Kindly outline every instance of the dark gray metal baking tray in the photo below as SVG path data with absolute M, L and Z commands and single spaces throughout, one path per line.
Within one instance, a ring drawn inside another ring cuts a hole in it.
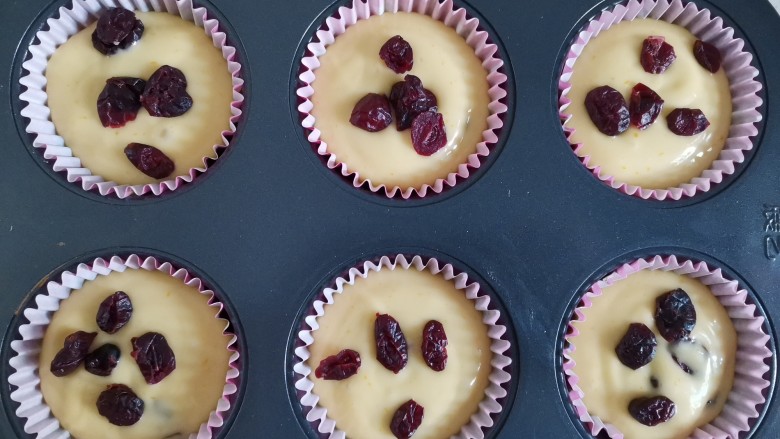
M 19 66 L 35 31 L 63 0 L 3 1 L 0 34 L 0 66 L 7 73 L 0 82 L 0 136 L 2 143 L 0 162 L 0 322 L 3 328 L 0 438 L 26 438 L 8 395 L 8 345 L 21 321 L 17 312 L 50 275 L 94 257 L 134 252 L 163 256 L 205 277 L 227 302 L 243 341 L 241 396 L 219 437 L 234 439 L 314 437 L 291 390 L 291 338 L 300 324 L 300 314 L 314 293 L 355 262 L 389 252 L 418 253 L 443 259 L 480 280 L 501 304 L 513 344 L 512 384 L 497 426 L 487 434 L 494 438 L 589 438 L 570 410 L 560 368 L 561 335 L 574 304 L 590 283 L 632 258 L 657 254 L 674 254 L 711 263 L 742 283 L 767 317 L 773 348 L 778 336 L 774 321 L 780 317 L 780 235 L 767 228 L 765 212 L 780 204 L 780 56 L 780 17 L 767 0 L 696 0 L 724 18 L 750 46 L 761 74 L 764 119 L 753 150 L 736 173 L 704 195 L 679 202 L 651 202 L 621 194 L 597 180 L 580 163 L 565 140 L 557 114 L 557 83 L 562 55 L 583 22 L 617 1 L 580 0 L 574 1 L 456 0 L 480 19 L 508 61 L 505 71 L 510 78 L 507 115 L 499 144 L 476 175 L 443 194 L 421 200 L 390 200 L 356 189 L 323 166 L 304 136 L 295 104 L 296 75 L 303 47 L 323 18 L 344 2 L 314 0 L 274 1 L 227 0 L 195 1 L 210 8 L 226 25 L 231 42 L 238 45 L 247 83 L 245 113 L 230 147 L 208 172 L 180 191 L 153 199 L 119 200 L 88 194 L 51 171 L 19 126 Z M 780 418 L 773 384 L 754 438 L 780 438 Z M 769 378 L 775 382 L 775 358 Z

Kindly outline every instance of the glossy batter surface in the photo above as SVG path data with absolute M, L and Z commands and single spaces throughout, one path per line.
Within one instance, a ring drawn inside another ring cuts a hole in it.
M 161 150 L 173 160 L 176 167 L 169 178 L 187 174 L 192 167 L 203 167 L 203 158 L 216 156 L 213 146 L 222 143 L 221 133 L 230 127 L 232 92 L 232 78 L 221 52 L 203 30 L 192 23 L 167 13 L 157 12 L 136 12 L 137 17 L 146 25 L 143 36 L 135 45 L 112 56 L 103 55 L 92 47 L 91 35 L 95 27 L 94 23 L 73 36 L 55 51 L 46 69 L 48 104 L 58 134 L 64 138 L 65 143 L 93 174 L 121 184 L 143 184 L 158 181 L 137 170 L 125 156 L 124 149 L 131 142 L 149 144 Z M 135 120 L 120 128 L 103 127 L 98 117 L 96 101 L 108 78 L 118 76 L 138 77 L 147 80 L 156 69 L 165 64 L 178 68 L 185 74 L 188 83 L 187 91 L 193 98 L 193 107 L 182 116 L 171 118 L 152 117 L 142 106 Z
M 331 152 L 352 171 L 356 171 L 365 179 L 371 179 L 374 184 L 384 184 L 390 187 L 417 188 L 457 171 L 458 165 L 466 162 L 469 155 L 476 152 L 476 144 L 482 141 L 482 133 L 487 127 L 489 97 L 486 71 L 470 46 L 452 29 L 440 22 L 422 14 L 398 12 L 384 14 L 359 21 L 338 37 L 320 59 L 321 65 L 315 72 L 312 115 L 316 118 L 315 125 Z M 413 148 L 409 129 L 398 133 L 394 123 L 379 133 L 369 133 L 350 124 L 349 119 L 355 104 L 368 93 L 383 93 L 388 96 L 393 84 L 402 80 L 405 75 L 393 73 L 379 57 L 380 49 L 387 39 L 399 34 L 411 44 L 414 54 L 414 67 L 409 73 L 419 77 L 425 87 L 436 95 L 440 112 L 444 119 L 448 142 L 446 146 L 429 157 L 418 155 Z
M 448 438 L 461 430 L 483 399 L 491 368 L 490 361 L 492 356 L 487 328 L 482 322 L 482 315 L 453 283 L 433 274 L 412 269 L 383 270 L 370 273 L 366 279 L 358 278 L 354 285 L 345 287 L 343 293 L 334 295 L 334 303 L 326 306 L 324 315 L 317 320 L 321 328 L 311 333 L 315 340 L 309 348 L 311 353 L 309 364 L 314 370 L 322 359 L 348 347 L 361 354 L 362 364 L 357 374 L 343 381 L 327 381 L 310 376 L 314 383 L 313 393 L 320 397 L 319 404 L 327 409 L 329 418 L 352 439 L 395 439 L 388 426 L 397 407 L 412 398 L 424 407 L 424 420 L 415 434 L 414 439 Z M 377 362 L 374 335 L 374 323 L 377 313 L 388 313 L 398 321 L 406 337 L 409 348 L 408 365 L 396 375 Z M 436 372 L 428 367 L 421 354 L 422 329 L 431 318 L 442 322 L 448 338 L 448 362 L 444 371 Z
M 713 74 L 701 67 L 693 56 L 693 47 L 696 37 L 683 27 L 653 19 L 642 19 L 618 24 L 601 33 L 587 44 L 574 65 L 568 95 L 572 102 L 564 113 L 572 116 L 565 126 L 575 129 L 570 142 L 584 144 L 578 155 L 591 157 L 590 166 L 600 166 L 603 174 L 615 177 L 616 181 L 651 189 L 664 189 L 686 183 L 701 175 L 717 157 L 725 144 L 731 123 L 732 106 L 728 80 L 723 69 Z M 586 93 L 599 86 L 608 85 L 621 92 L 628 104 L 632 88 L 638 83 L 643 83 L 655 91 L 665 101 L 663 109 L 657 120 L 648 129 L 641 131 L 634 127 L 617 136 L 611 137 L 600 133 L 589 117 L 584 105 Z M 677 58 L 663 74 L 646 73 L 639 62 L 643 42 L 649 36 L 663 36 L 674 48 Z M 674 135 L 667 127 L 666 116 L 676 108 L 697 108 L 702 110 L 712 125 L 704 132 L 690 137 Z

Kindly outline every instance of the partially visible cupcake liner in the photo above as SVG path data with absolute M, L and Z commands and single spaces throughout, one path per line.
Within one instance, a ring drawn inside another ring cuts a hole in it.
M 306 409 L 306 420 L 317 425 L 317 430 L 331 439 L 343 439 L 347 436 L 328 415 L 327 409 L 319 405 L 319 396 L 313 393 L 312 368 L 307 363 L 310 357 L 309 347 L 314 341 L 313 332 L 319 329 L 318 318 L 324 315 L 326 306 L 334 303 L 334 295 L 342 293 L 345 285 L 353 285 L 358 278 L 365 278 L 373 272 L 396 269 L 426 271 L 452 281 L 459 290 L 470 300 L 474 302 L 475 309 L 483 313 L 483 323 L 487 326 L 493 355 L 489 380 L 484 399 L 480 402 L 478 410 L 453 438 L 462 439 L 484 439 L 484 429 L 493 426 L 492 416 L 502 411 L 502 405 L 497 401 L 507 396 L 507 391 L 504 387 L 512 378 L 507 369 L 512 361 L 508 353 L 511 344 L 505 337 L 506 327 L 498 323 L 501 314 L 498 310 L 490 307 L 490 297 L 482 292 L 478 283 L 470 281 L 465 273 L 456 274 L 453 265 L 443 263 L 434 258 L 425 260 L 420 256 L 414 256 L 408 259 L 402 253 L 394 256 L 383 256 L 377 262 L 366 261 L 352 268 L 343 276 L 336 278 L 333 288 L 325 288 L 317 299 L 313 303 L 308 315 L 304 319 L 303 329 L 298 332 L 298 338 L 294 353 L 300 360 L 292 366 L 296 376 L 295 386 L 300 396 L 300 403 Z
M 761 83 L 755 79 L 760 72 L 750 64 L 754 56 L 745 49 L 744 40 L 734 37 L 734 29 L 725 25 L 721 17 L 713 16 L 709 10 L 697 7 L 693 2 L 684 3 L 680 0 L 632 0 L 601 13 L 596 19 L 589 22 L 578 35 L 565 57 L 563 69 L 559 82 L 559 114 L 567 140 L 583 164 L 600 180 L 623 193 L 647 199 L 664 200 L 668 199 L 677 200 L 710 190 L 714 184 L 722 183 L 724 176 L 734 174 L 736 166 L 745 160 L 745 153 L 754 147 L 752 138 L 758 134 L 757 124 L 762 120 L 760 109 L 764 101 L 757 94 L 762 88 Z M 729 81 L 732 100 L 732 119 L 729 135 L 721 152 L 708 169 L 699 176 L 686 183 L 664 189 L 649 189 L 619 181 L 602 170 L 600 166 L 591 163 L 591 156 L 582 155 L 582 144 L 571 143 L 574 130 L 564 124 L 572 117 L 565 112 L 571 103 L 567 95 L 571 87 L 570 81 L 575 64 L 585 45 L 600 33 L 621 22 L 644 18 L 651 18 L 682 26 L 700 39 L 717 47 L 723 56 L 722 66 Z
M 113 195 L 120 199 L 149 193 L 156 195 L 175 190 L 183 184 L 191 182 L 197 175 L 206 172 L 210 160 L 217 160 L 221 151 L 229 146 L 230 141 L 236 130 L 236 124 L 242 113 L 241 107 L 245 97 L 241 93 L 244 81 L 240 76 L 241 65 L 236 61 L 236 49 L 228 44 L 226 34 L 220 31 L 218 20 L 209 17 L 205 7 L 194 7 L 192 0 L 74 0 L 71 7 L 60 7 L 56 16 L 46 20 L 46 29 L 35 34 L 39 43 L 29 46 L 30 59 L 21 64 L 27 74 L 18 81 L 26 89 L 19 98 L 28 104 L 21 110 L 21 115 L 29 120 L 25 128 L 26 132 L 34 136 L 32 144 L 36 149 L 42 149 L 44 159 L 53 161 L 52 165 L 54 172 L 64 172 L 68 182 L 80 184 L 84 191 L 97 190 L 102 196 Z M 229 130 L 221 132 L 222 143 L 214 145 L 212 155 L 202 158 L 202 166 L 190 169 L 187 174 L 153 183 L 134 185 L 128 185 L 106 180 L 82 165 L 81 161 L 65 143 L 64 139 L 58 135 L 51 118 L 46 89 L 47 81 L 45 75 L 49 60 L 57 48 L 78 32 L 95 21 L 108 8 L 119 6 L 132 10 L 166 12 L 191 22 L 204 29 L 205 33 L 212 38 L 214 46 L 220 49 L 232 77 L 232 98 Z
M 770 337 L 764 330 L 765 319 L 756 310 L 756 305 L 748 303 L 748 293 L 736 281 L 727 279 L 719 268 L 712 269 L 704 262 L 693 262 L 689 260 L 679 260 L 674 256 L 655 256 L 623 265 L 603 279 L 593 284 L 583 296 L 568 325 L 565 340 L 563 369 L 569 389 L 568 396 L 578 418 L 594 436 L 604 431 L 610 438 L 623 439 L 623 434 L 614 426 L 589 413 L 583 401 L 584 391 L 578 386 L 579 378 L 574 371 L 575 363 L 571 357 L 574 347 L 572 342 L 579 334 L 579 330 L 571 323 L 585 320 L 583 310 L 592 306 L 592 302 L 602 294 L 603 289 L 637 272 L 644 270 L 657 270 L 668 271 L 695 279 L 707 286 L 725 309 L 731 319 L 737 334 L 737 343 L 734 384 L 722 412 L 710 423 L 696 429 L 691 437 L 697 439 L 714 438 L 723 439 L 740 437 L 740 433 L 751 430 L 750 422 L 759 416 L 759 409 L 767 400 L 761 392 L 771 384 L 764 376 L 770 369 L 765 360 L 773 355 L 768 346 Z
M 504 88 L 508 77 L 500 71 L 504 63 L 495 44 L 489 43 L 489 34 L 479 28 L 479 19 L 468 16 L 464 8 L 455 8 L 453 0 L 354 0 L 349 7 L 340 7 L 334 15 L 326 19 L 321 28 L 307 46 L 307 54 L 301 61 L 300 86 L 295 93 L 304 101 L 297 106 L 302 119 L 301 124 L 308 134 L 307 139 L 316 149 L 317 154 L 327 158 L 327 167 L 352 181 L 354 188 L 364 187 L 374 193 L 381 192 L 388 198 L 399 196 L 405 200 L 413 196 L 424 197 L 431 191 L 436 194 L 441 193 L 445 188 L 455 186 L 459 179 L 465 179 L 482 164 L 482 160 L 490 154 L 492 145 L 498 142 L 498 133 L 504 124 L 502 118 L 508 107 L 500 101 L 508 95 Z M 321 131 L 315 127 L 315 119 L 311 112 L 313 105 L 311 99 L 315 89 L 310 85 L 316 80 L 316 70 L 320 65 L 319 58 L 326 53 L 328 47 L 353 24 L 376 15 L 397 12 L 414 12 L 427 15 L 454 29 L 473 49 L 487 73 L 488 91 L 490 101 L 487 128 L 482 134 L 482 141 L 476 145 L 476 152 L 469 155 L 466 162 L 459 165 L 457 171 L 417 187 L 388 186 L 362 177 L 357 169 L 351 169 L 332 152 L 321 138 Z
M 63 271 L 60 282 L 51 281 L 46 285 L 47 293 L 36 295 L 35 304 L 23 310 L 24 317 L 30 322 L 19 326 L 20 340 L 11 341 L 10 346 L 15 353 L 8 362 L 15 371 L 8 377 L 8 384 L 16 389 L 11 392 L 10 398 L 21 405 L 14 414 L 25 420 L 24 431 L 38 439 L 68 439 L 72 435 L 63 429 L 46 404 L 40 389 L 39 358 L 43 338 L 53 315 L 60 307 L 60 303 L 82 287 L 84 283 L 101 276 L 132 269 L 162 272 L 181 281 L 185 284 L 198 289 L 200 293 L 209 297 L 209 305 L 214 311 L 214 318 L 220 318 L 224 305 L 218 301 L 213 291 L 206 288 L 202 281 L 184 269 L 174 267 L 171 263 L 159 261 L 153 257 L 142 257 L 134 254 L 124 259 L 116 255 L 107 260 L 98 257 L 90 264 L 79 264 L 75 273 Z M 212 430 L 222 426 L 226 415 L 231 406 L 231 398 L 237 391 L 237 380 L 240 374 L 237 363 L 240 356 L 236 346 L 237 336 L 228 331 L 229 322 L 225 321 L 224 334 L 232 336 L 227 348 L 231 353 L 222 396 L 206 422 L 201 425 L 199 431 L 190 435 L 189 439 L 209 439 L 213 437 Z

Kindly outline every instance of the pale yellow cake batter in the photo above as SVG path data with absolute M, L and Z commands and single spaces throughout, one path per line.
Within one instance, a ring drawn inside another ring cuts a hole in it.
M 714 75 L 699 65 L 693 54 L 693 45 L 697 38 L 683 27 L 653 19 L 644 19 L 620 23 L 601 33 L 586 45 L 573 68 L 568 95 L 572 102 L 564 113 L 572 116 L 565 126 L 575 129 L 571 142 L 584 144 L 578 155 L 592 157 L 589 166 L 601 166 L 603 175 L 614 176 L 616 181 L 651 189 L 665 189 L 689 182 L 709 168 L 724 146 L 730 128 L 732 109 L 728 78 L 722 68 Z M 638 83 L 643 83 L 659 94 L 665 102 L 662 112 L 651 126 L 643 132 L 632 126 L 625 132 L 613 137 L 605 135 L 598 130 L 589 117 L 584 105 L 586 93 L 599 86 L 608 85 L 621 92 L 628 104 L 632 88 Z M 652 74 L 645 72 L 640 63 L 641 44 L 649 36 L 663 36 L 674 48 L 677 58 L 663 74 Z M 697 108 L 702 110 L 711 125 L 703 132 L 692 137 L 674 135 L 668 128 L 666 116 L 676 108 Z
M 359 21 L 337 38 L 320 59 L 321 65 L 315 72 L 312 115 L 316 118 L 315 127 L 321 131 L 321 137 L 338 161 L 345 163 L 350 170 L 358 172 L 362 178 L 390 187 L 419 188 L 458 170 L 458 165 L 466 163 L 469 155 L 474 153 L 487 125 L 489 99 L 487 73 L 471 47 L 453 29 L 421 13 L 387 13 Z M 437 96 L 439 112 L 443 115 L 448 142 L 445 147 L 429 157 L 418 155 L 412 146 L 410 130 L 397 132 L 395 122 L 380 132 L 370 133 L 350 124 L 349 119 L 355 104 L 368 93 L 382 93 L 389 96 L 393 84 L 403 80 L 404 74 L 395 74 L 379 57 L 380 47 L 394 35 L 400 35 L 411 45 L 414 55 L 413 69 L 406 73 L 418 76 L 425 87 Z
M 689 437 L 696 427 L 705 425 L 719 415 L 733 385 L 736 344 L 736 332 L 724 308 L 707 287 L 695 279 L 669 272 L 645 270 L 631 275 L 604 289 L 602 295 L 594 298 L 590 308 L 583 308 L 584 320 L 572 322 L 581 334 L 570 339 L 575 350 L 571 356 L 576 363 L 574 371 L 579 378 L 579 385 L 584 393 L 583 400 L 591 416 L 599 417 L 603 422 L 615 425 L 628 439 L 680 439 Z M 697 319 L 690 337 L 696 342 L 670 345 L 659 333 L 654 320 L 657 297 L 679 287 L 687 292 L 695 307 Z M 657 342 L 655 358 L 648 364 L 634 371 L 619 361 L 615 349 L 631 323 L 644 323 L 655 333 Z M 662 395 L 671 399 L 676 404 L 676 414 L 668 421 L 653 427 L 644 426 L 634 419 L 628 411 L 629 402 L 634 398 Z M 693 375 L 686 374 L 673 359 L 670 351 L 694 371 Z M 651 376 L 658 380 L 658 389 L 652 387 Z
M 44 337 L 40 359 L 41 390 L 45 401 L 60 424 L 77 439 L 135 439 L 186 438 L 197 431 L 216 408 L 225 384 L 230 354 L 228 346 L 231 336 L 222 334 L 227 322 L 215 317 L 217 309 L 207 306 L 208 296 L 164 273 L 129 269 L 122 273 L 114 272 L 87 282 L 61 303 L 60 309 L 55 313 Z M 79 330 L 99 333 L 91 345 L 90 352 L 108 342 L 120 347 L 121 355 L 117 366 L 108 377 L 100 377 L 87 372 L 82 364 L 75 372 L 63 377 L 55 377 L 50 371 L 51 360 L 62 347 L 66 336 Z M 131 339 L 151 331 L 163 334 L 175 355 L 176 369 L 156 385 L 147 384 L 131 354 L 132 348 Z M 100 393 L 113 383 L 128 385 L 145 403 L 145 410 L 139 421 L 131 426 L 115 426 L 97 412 L 96 402 Z M 128 324 L 112 335 L 99 330 L 96 319 L 99 303 L 116 291 L 123 291 L 130 297 L 134 312 Z
M 357 374 L 343 381 L 331 381 L 310 377 L 314 382 L 313 393 L 320 397 L 319 405 L 327 409 L 329 418 L 351 439 L 395 439 L 388 426 L 394 413 L 406 400 L 413 399 L 424 407 L 424 419 L 413 439 L 447 438 L 459 432 L 484 398 L 490 372 L 492 354 L 486 325 L 482 323 L 482 315 L 453 283 L 431 273 L 399 269 L 394 270 L 384 269 L 369 274 L 367 278 L 358 278 L 353 286 L 345 286 L 343 293 L 334 295 L 334 303 L 325 307 L 324 315 L 316 320 L 321 327 L 311 333 L 315 340 L 309 348 L 312 355 L 307 364 L 314 369 L 324 358 L 347 348 L 355 350 L 361 355 L 362 364 Z M 408 342 L 409 360 L 405 368 L 395 375 L 376 360 L 374 325 L 377 313 L 390 314 L 398 321 Z M 444 372 L 432 371 L 424 361 L 421 351 L 422 332 L 425 324 L 432 319 L 441 321 L 448 338 L 448 361 Z
M 232 94 L 232 78 L 221 52 L 201 27 L 170 14 L 158 12 L 136 12 L 137 17 L 146 25 L 143 36 L 136 44 L 111 56 L 104 56 L 92 46 L 91 35 L 96 25 L 92 24 L 72 37 L 54 52 L 46 69 L 48 104 L 57 133 L 64 138 L 65 143 L 93 174 L 121 184 L 143 184 L 158 181 L 137 170 L 123 153 L 124 149 L 129 143 L 136 142 L 155 146 L 174 161 L 175 169 L 169 178 L 188 174 L 191 168 L 202 168 L 204 157 L 217 157 L 212 148 L 223 143 L 221 135 L 230 125 Z M 107 79 L 116 76 L 138 77 L 146 80 L 161 66 L 166 64 L 180 69 L 188 80 L 187 91 L 193 99 L 193 107 L 182 116 L 171 118 L 152 117 L 142 106 L 135 120 L 120 128 L 103 127 L 98 116 L 96 103 Z

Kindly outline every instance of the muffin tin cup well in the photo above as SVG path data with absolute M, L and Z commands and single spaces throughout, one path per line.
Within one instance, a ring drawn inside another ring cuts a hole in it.
M 753 148 L 753 139 L 759 132 L 757 125 L 762 119 L 761 107 L 764 101 L 757 95 L 763 85 L 755 79 L 760 73 L 751 63 L 754 55 L 746 49 L 744 40 L 734 37 L 734 29 L 725 25 L 722 18 L 713 15 L 709 9 L 700 8 L 693 2 L 685 3 L 681 0 L 631 0 L 603 12 L 584 27 L 566 53 L 558 86 L 559 94 L 559 115 L 566 136 L 574 152 L 583 164 L 600 180 L 623 193 L 645 199 L 664 200 L 678 200 L 708 191 L 716 184 L 721 183 L 726 175 L 734 174 L 737 165 L 745 161 L 745 153 Z M 590 156 L 582 155 L 582 144 L 570 143 L 574 130 L 564 125 L 571 117 L 566 111 L 571 102 L 567 95 L 571 87 L 569 82 L 577 60 L 585 45 L 603 31 L 618 23 L 643 18 L 657 19 L 684 27 L 700 39 L 716 46 L 723 56 L 722 66 L 729 80 L 733 109 L 729 135 L 720 154 L 700 176 L 678 186 L 664 189 L 649 189 L 619 181 L 602 171 L 601 167 L 591 163 Z
M 214 317 L 225 320 L 224 334 L 231 335 L 228 347 L 231 353 L 222 396 L 206 422 L 201 425 L 199 431 L 190 435 L 190 439 L 210 439 L 228 416 L 237 392 L 240 372 L 239 367 L 238 337 L 229 330 L 231 323 L 222 317 L 224 304 L 218 300 L 214 292 L 206 287 L 200 278 L 194 276 L 184 268 L 177 268 L 169 262 L 160 260 L 152 256 L 144 257 L 132 254 L 127 257 L 113 256 L 108 259 L 96 258 L 90 264 L 80 263 L 74 273 L 67 270 L 61 273 L 61 282 L 49 281 L 46 286 L 47 294 L 37 294 L 34 304 L 21 311 L 28 322 L 19 327 L 19 338 L 10 342 L 10 348 L 15 353 L 9 360 L 10 367 L 16 371 L 8 377 L 8 386 L 15 389 L 10 394 L 10 399 L 20 404 L 15 413 L 17 417 L 25 420 L 24 431 L 38 439 L 71 437 L 51 412 L 41 393 L 39 371 L 39 355 L 44 335 L 54 313 L 59 309 L 60 303 L 91 280 L 115 272 L 130 270 L 158 271 L 169 275 L 192 287 L 197 288 L 200 293 L 209 297 L 209 305 L 214 311 Z
M 174 191 L 184 184 L 192 182 L 198 175 L 206 172 L 211 162 L 218 159 L 224 149 L 228 147 L 237 129 L 236 124 L 241 117 L 244 98 L 242 91 L 244 81 L 241 77 L 242 66 L 236 60 L 236 48 L 230 45 L 224 32 L 219 30 L 219 21 L 209 17 L 207 8 L 194 6 L 192 0 L 118 0 L 75 0 L 70 8 L 64 6 L 59 8 L 57 14 L 46 21 L 47 27 L 37 33 L 35 43 L 28 48 L 28 59 L 21 65 L 26 73 L 19 81 L 23 91 L 18 98 L 26 104 L 20 113 L 27 120 L 25 131 L 31 135 L 33 148 L 42 150 L 44 159 L 50 162 L 54 171 L 65 173 L 68 182 L 78 184 L 86 191 L 95 191 L 104 196 L 114 196 L 122 199 L 146 194 L 159 195 L 167 191 Z M 109 8 L 118 6 L 132 10 L 166 12 L 180 17 L 202 28 L 222 54 L 232 77 L 232 97 L 229 130 L 221 132 L 222 143 L 213 146 L 213 153 L 202 159 L 202 166 L 190 169 L 187 174 L 149 184 L 129 185 L 107 180 L 82 166 L 81 161 L 66 144 L 65 140 L 59 136 L 50 116 L 50 110 L 47 106 L 46 79 L 45 74 L 49 59 L 57 48 L 78 32 L 95 21 L 102 12 Z
M 492 367 L 484 399 L 480 402 L 478 411 L 472 415 L 469 422 L 461 428 L 459 434 L 453 437 L 465 439 L 481 439 L 485 437 L 485 429 L 492 427 L 494 423 L 494 417 L 504 409 L 500 400 L 507 396 L 507 387 L 512 377 L 507 370 L 513 361 L 509 358 L 510 343 L 506 337 L 507 328 L 499 322 L 500 312 L 490 304 L 490 297 L 480 290 L 480 284 L 470 280 L 466 273 L 457 273 L 451 264 L 441 262 L 435 258 L 425 259 L 418 255 L 407 257 L 402 254 L 383 256 L 376 261 L 368 260 L 349 269 L 346 274 L 337 278 L 332 284 L 333 288 L 325 288 L 312 305 L 308 314 L 304 317 L 301 329 L 298 333 L 294 351 L 297 361 L 293 366 L 296 381 L 294 385 L 305 413 L 306 420 L 316 426 L 318 432 L 325 436 L 333 439 L 346 437 L 345 433 L 337 427 L 336 422 L 328 417 L 327 409 L 318 404 L 319 398 L 313 391 L 312 373 L 313 369 L 307 362 L 310 357 L 309 347 L 314 341 L 312 333 L 319 328 L 317 319 L 325 314 L 327 306 L 334 302 L 334 295 L 342 293 L 345 285 L 353 285 L 358 277 L 363 278 L 381 270 L 410 270 L 426 271 L 450 281 L 474 303 L 475 308 L 483 314 L 483 323 L 488 326 L 488 335 L 491 339 Z
M 355 188 L 363 188 L 375 193 L 382 193 L 388 198 L 400 198 L 405 200 L 415 196 L 421 198 L 437 194 L 454 186 L 477 170 L 499 140 L 498 134 L 504 125 L 504 118 L 508 108 L 502 101 L 507 95 L 506 84 L 508 79 L 501 69 L 504 65 L 497 46 L 490 41 L 488 32 L 482 29 L 477 18 L 470 17 L 465 9 L 456 7 L 451 0 L 357 0 L 353 0 L 351 5 L 338 8 L 336 14 L 327 18 L 307 47 L 307 52 L 301 61 L 301 72 L 299 76 L 299 87 L 295 93 L 302 100 L 297 109 L 301 117 L 301 123 L 308 141 L 319 155 L 327 159 L 326 166 L 350 181 Z M 414 12 L 427 15 L 454 29 L 473 49 L 487 73 L 488 91 L 490 101 L 487 128 L 483 133 L 481 142 L 476 145 L 476 151 L 468 156 L 467 162 L 459 165 L 457 171 L 417 187 L 388 186 L 361 176 L 358 170 L 350 168 L 328 149 L 328 144 L 321 139 L 321 130 L 315 126 L 315 119 L 311 112 L 314 103 L 310 100 L 315 91 L 311 85 L 316 80 L 316 70 L 320 65 L 319 58 L 326 53 L 328 47 L 353 24 L 376 15 L 398 12 Z
M 658 270 L 669 271 L 696 279 L 708 287 L 727 311 L 737 333 L 737 344 L 734 385 L 721 414 L 710 423 L 695 430 L 691 437 L 698 438 L 736 438 L 753 428 L 753 423 L 760 415 L 760 408 L 766 401 L 765 390 L 772 384 L 765 377 L 770 368 L 765 361 L 773 355 L 769 347 L 770 337 L 765 331 L 765 319 L 749 301 L 748 293 L 737 281 L 727 279 L 719 268 L 712 268 L 702 261 L 698 262 L 678 258 L 672 255 L 642 258 L 622 265 L 601 280 L 594 283 L 582 297 L 567 326 L 564 339 L 563 360 L 562 366 L 568 388 L 568 397 L 576 415 L 592 435 L 606 434 L 610 438 L 623 438 L 622 433 L 614 426 L 589 413 L 583 401 L 584 393 L 578 385 L 579 379 L 574 372 L 575 364 L 570 355 L 573 350 L 571 343 L 580 333 L 571 322 L 585 320 L 582 310 L 591 306 L 593 301 L 598 299 L 603 289 L 637 272 L 644 270 Z

